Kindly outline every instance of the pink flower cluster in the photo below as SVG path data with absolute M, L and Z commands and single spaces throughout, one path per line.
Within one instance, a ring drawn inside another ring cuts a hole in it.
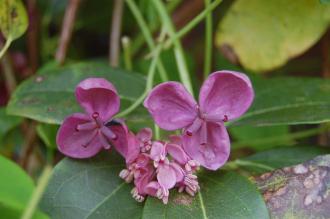
M 191 95 L 179 82 L 165 82 L 155 87 L 145 99 L 144 104 L 158 126 L 168 131 L 180 129 L 184 130 L 180 136 L 170 136 L 169 141 L 152 140 L 152 131 L 148 128 L 143 129 L 135 135 L 130 131 L 122 119 L 113 119 L 120 107 L 120 100 L 114 85 L 102 78 L 88 78 L 79 83 L 75 92 L 78 103 L 84 109 L 85 113 L 75 113 L 66 117 L 57 134 L 57 141 L 58 149 L 64 154 L 73 158 L 88 158 L 97 154 L 102 148 L 108 150 L 112 145 L 126 159 L 126 168 L 120 172 L 120 177 L 127 182 L 134 182 L 135 187 L 132 191 L 133 197 L 138 201 L 143 201 L 146 195 L 154 196 L 167 203 L 170 189 L 177 187 L 180 192 L 184 191 L 193 196 L 199 189 L 196 173 L 199 165 L 211 170 L 217 170 L 228 160 L 230 152 L 230 141 L 224 123 L 239 118 L 250 106 L 254 97 L 253 89 L 249 78 L 241 73 L 230 71 L 221 71 L 211 74 L 203 84 L 200 90 L 198 104 Z
M 186 154 L 182 148 L 181 136 L 170 136 L 170 142 L 156 141 L 152 141 L 152 130 L 148 128 L 143 129 L 135 135 L 127 129 L 118 126 L 122 131 L 121 138 L 125 135 L 127 140 L 119 143 L 120 144 L 115 143 L 114 146 L 125 159 L 126 161 L 126 169 L 123 169 L 118 175 L 128 183 L 133 182 L 135 186 L 132 190 L 132 196 L 139 202 L 144 201 L 146 194 L 161 199 L 165 204 L 168 202 L 169 190 L 175 187 L 179 188 L 179 192 L 185 191 L 192 196 L 199 190 L 199 186 L 195 172 L 199 166 L 198 162 L 194 161 Z

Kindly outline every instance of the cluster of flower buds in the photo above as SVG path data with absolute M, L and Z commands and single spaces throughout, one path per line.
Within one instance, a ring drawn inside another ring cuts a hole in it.
M 139 131 L 136 136 L 132 133 L 122 128 L 122 132 L 125 134 L 127 139 L 124 145 L 122 140 L 119 144 L 114 143 L 115 148 L 126 158 L 126 169 L 123 169 L 118 175 L 128 183 L 134 182 L 134 187 L 131 191 L 132 195 L 137 201 L 142 202 L 147 195 L 156 197 L 162 200 L 165 205 L 168 202 L 169 190 L 176 187 L 180 193 L 181 192 L 185 191 L 193 197 L 199 190 L 199 186 L 195 172 L 199 167 L 199 163 L 188 156 L 182 148 L 181 136 L 170 136 L 170 142 L 156 141 L 152 141 L 152 130 L 148 128 L 145 128 Z
M 239 118 L 250 106 L 254 97 L 254 92 L 249 78 L 243 74 L 231 71 L 220 71 L 212 74 L 206 79 L 200 90 L 198 103 L 182 84 L 175 82 L 165 82 L 153 88 L 144 101 L 144 105 L 159 127 L 168 131 L 182 129 L 182 136 L 170 136 L 169 141 L 152 141 L 152 131 L 148 128 L 143 129 L 135 135 L 129 130 L 122 119 L 113 119 L 120 109 L 120 99 L 116 89 L 110 82 L 102 78 L 88 78 L 79 83 L 75 92 L 77 101 L 85 113 L 75 113 L 66 117 L 57 134 L 57 141 L 58 149 L 65 155 L 75 158 L 88 158 L 93 156 L 103 149 L 109 150 L 112 145 L 125 158 L 127 167 L 119 173 L 126 182 L 134 182 L 135 187 L 132 191 L 133 197 L 138 201 L 143 201 L 146 195 L 157 197 L 167 204 L 170 189 L 176 187 L 180 192 L 184 191 L 193 196 L 199 189 L 196 172 L 199 165 L 211 170 L 218 170 L 227 160 L 230 153 L 230 140 L 224 123 Z

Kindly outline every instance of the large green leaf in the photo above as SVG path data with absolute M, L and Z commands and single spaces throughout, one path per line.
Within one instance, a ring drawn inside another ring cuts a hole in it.
M 280 78 L 266 79 L 254 79 L 253 84 L 255 91 L 255 98 L 250 110 L 237 121 L 233 124 L 242 125 L 252 125 L 259 126 L 289 124 L 307 124 L 320 123 L 330 121 L 330 80 L 327 80 L 315 78 L 302 78 L 278 77 Z
M 272 69 L 280 66 L 286 63 L 289 59 L 302 53 L 312 46 L 322 35 L 327 29 L 330 19 L 330 5 L 322 4 L 317 0 L 302 0 L 296 1 L 278 0 L 274 1 L 256 0 L 236 0 L 233 4 L 220 24 L 218 30 L 216 40 L 218 46 L 223 47 L 231 47 L 238 57 L 242 65 L 248 69 L 259 72 Z
M 180 218 L 268 218 L 268 213 L 262 198 L 257 191 L 255 186 L 245 178 L 234 173 L 211 172 L 205 172 L 200 175 L 201 191 L 197 196 L 193 198 L 189 196 L 173 192 L 168 205 L 163 205 L 161 201 L 149 197 L 145 203 L 137 203 L 131 196 L 130 192 L 132 185 L 125 184 L 118 176 L 120 169 L 123 168 L 122 161 L 118 161 L 116 157 L 107 153 L 103 153 L 95 158 L 87 160 L 75 160 L 66 158 L 55 167 L 54 173 L 41 204 L 41 208 L 53 218 L 69 219 L 82 218 L 169 218 L 173 219 Z
M 32 180 L 21 168 L 11 161 L 4 157 L 0 156 L 0 203 L 0 207 L 1 217 L 6 218 L 17 218 L 23 213 L 24 209 L 30 198 L 34 189 L 34 184 Z M 37 211 L 33 217 L 34 219 L 45 218 L 49 218 L 41 212 Z
M 143 219 L 164 218 L 192 218 L 190 219 L 199 218 L 210 219 L 214 218 L 235 219 L 260 218 L 264 219 L 268 218 L 268 213 L 261 196 L 256 191 L 256 187 L 245 178 L 233 172 L 226 173 L 220 172 L 208 172 L 199 175 L 201 187 L 201 190 L 195 198 L 185 194 L 173 193 L 169 201 L 168 206 L 165 206 L 160 202 L 154 198 L 148 198 L 143 211 Z
M 138 74 L 122 71 L 124 70 L 110 68 L 106 63 L 82 63 L 78 64 L 74 64 L 66 67 L 60 67 L 56 68 L 52 67 L 45 70 L 21 84 L 13 94 L 6 111 L 11 114 L 30 118 L 47 123 L 60 124 L 65 117 L 74 112 L 82 111 L 75 100 L 74 91 L 77 84 L 82 80 L 89 77 L 104 77 L 113 83 L 117 89 L 121 98 L 121 108 L 125 108 L 139 97 L 143 92 L 145 88 L 145 81 L 144 77 Z
M 19 124 L 22 120 L 20 117 L 12 116 L 6 114 L 5 108 L 0 108 L 0 140 L 1 142 L 3 138 L 6 133 Z

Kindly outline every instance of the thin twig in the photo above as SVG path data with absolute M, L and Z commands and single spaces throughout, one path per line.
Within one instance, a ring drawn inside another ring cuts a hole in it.
M 15 76 L 12 65 L 10 57 L 9 57 L 8 53 L 4 53 L 2 58 L 0 60 L 1 66 L 3 71 L 2 71 L 4 75 L 6 86 L 7 89 L 10 95 L 15 89 L 17 84 L 16 81 Z M 3 48 L 3 44 L 4 43 L 0 42 L 0 48 Z
M 39 45 L 38 44 L 38 40 L 39 18 L 36 5 L 36 0 L 27 0 L 27 7 L 29 20 L 29 24 L 27 32 L 27 46 L 29 62 L 31 70 L 31 73 L 35 73 L 38 67 L 39 61 L 39 56 L 38 49 Z
M 110 30 L 109 52 L 109 62 L 112 67 L 117 67 L 119 63 L 120 49 L 120 42 L 121 28 L 123 9 L 123 0 L 115 0 L 114 3 L 112 19 L 112 22 Z
M 33 218 L 33 216 L 38 206 L 38 204 L 47 186 L 52 174 L 52 168 L 50 165 L 46 165 L 40 177 L 39 178 L 36 189 L 34 191 L 26 207 L 21 218 L 22 219 L 29 219 Z
M 75 19 L 78 7 L 79 7 L 80 1 L 81 0 L 70 0 L 65 12 L 60 39 L 58 47 L 56 52 L 55 59 L 61 64 L 63 64 L 65 60 L 69 43 L 72 35 L 74 24 Z
M 29 124 L 29 128 L 24 130 L 27 130 L 26 135 L 25 133 L 24 143 L 22 147 L 21 157 L 19 162 L 23 169 L 26 169 L 28 164 L 29 158 L 33 150 L 34 143 L 37 137 L 36 129 L 37 123 L 33 121 Z

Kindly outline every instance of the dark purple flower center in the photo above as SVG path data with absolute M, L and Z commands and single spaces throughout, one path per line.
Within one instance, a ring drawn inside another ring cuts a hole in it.
M 90 121 L 82 124 L 77 125 L 76 130 L 78 132 L 84 131 L 87 132 L 92 132 L 91 136 L 86 142 L 81 145 L 84 147 L 86 147 L 91 144 L 92 141 L 97 137 L 98 137 L 98 139 L 105 149 L 109 149 L 110 147 L 110 140 L 116 140 L 117 136 L 111 131 L 109 127 L 105 126 L 105 124 L 101 119 L 98 112 L 94 112 Z

